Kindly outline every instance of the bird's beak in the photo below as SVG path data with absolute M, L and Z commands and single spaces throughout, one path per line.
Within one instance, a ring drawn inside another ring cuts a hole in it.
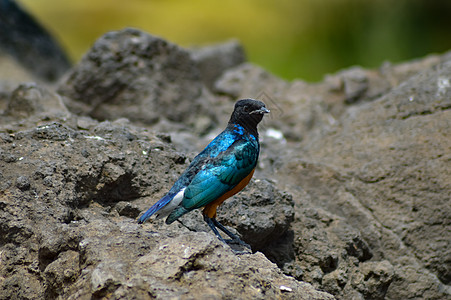
M 269 111 L 266 107 L 262 107 L 259 109 L 251 112 L 248 114 L 261 114 L 270 113 L 270 109 Z

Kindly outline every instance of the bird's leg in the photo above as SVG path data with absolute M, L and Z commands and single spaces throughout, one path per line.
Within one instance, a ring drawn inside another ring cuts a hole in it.
M 213 219 L 210 218 L 206 215 L 202 215 L 204 216 L 204 220 L 215 234 L 216 235 L 218 239 L 227 244 L 227 243 L 224 239 L 220 234 L 214 224 Z
M 214 218 L 210 219 L 212 220 L 213 224 L 217 227 L 222 231 L 228 235 L 233 241 L 235 241 L 241 245 L 245 246 L 247 248 L 251 249 L 250 245 L 241 240 L 240 238 L 231 232 L 220 223 Z
M 217 229 L 218 228 L 229 236 L 232 240 L 249 249 L 251 249 L 251 247 L 246 243 L 239 238 L 239 237 L 232 233 L 214 218 L 209 218 L 207 215 L 203 214 L 205 222 L 209 225 L 209 226 L 218 238 L 225 243 L 228 244 L 226 240 L 220 235 Z

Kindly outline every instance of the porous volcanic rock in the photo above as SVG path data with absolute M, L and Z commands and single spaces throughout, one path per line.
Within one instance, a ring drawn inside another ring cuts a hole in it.
M 11 93 L 0 123 L 0 189 L 0 299 L 59 299 L 177 298 L 226 298 L 259 299 L 272 298 L 295 299 L 334 299 L 331 295 L 314 289 L 311 285 L 286 275 L 260 252 L 238 255 L 228 246 L 219 241 L 206 227 L 198 211 L 182 217 L 182 223 L 168 226 L 161 221 L 139 225 L 136 221 L 137 216 L 162 195 L 189 163 L 190 158 L 175 149 L 169 136 L 135 126 L 125 119 L 100 122 L 85 116 L 77 116 L 67 111 L 57 94 L 37 85 L 23 84 Z M 287 193 L 279 191 L 272 183 L 255 180 L 250 187 L 261 190 L 253 195 L 249 193 L 229 207 L 231 212 L 246 206 L 247 221 L 243 223 L 238 218 L 230 218 L 230 226 L 244 224 L 243 239 L 258 249 L 263 241 L 276 239 L 287 231 L 294 215 L 293 201 Z
M 85 114 L 101 120 L 110 120 L 124 117 L 134 122 L 138 122 L 142 124 L 155 124 L 162 119 L 173 122 L 193 125 L 198 131 L 203 132 L 215 125 L 216 117 L 211 105 L 212 97 L 201 79 L 201 73 L 196 62 L 192 59 L 190 52 L 161 38 L 133 29 L 126 29 L 122 31 L 108 33 L 101 37 L 69 73 L 57 89 L 60 94 L 65 96 L 66 103 L 72 111 Z
M 206 48 L 203 57 L 162 39 L 133 29 L 105 34 L 55 89 L 27 83 L 0 91 L 0 289 L 0 299 L 117 299 L 121 298 L 240 299 L 410 299 L 445 299 L 450 297 L 451 243 L 451 133 L 451 54 L 436 55 L 396 65 L 386 63 L 374 71 L 355 67 L 326 76 L 323 82 L 285 81 L 250 63 L 240 63 L 238 46 L 228 44 Z M 260 125 L 261 153 L 254 180 L 243 191 L 225 202 L 218 210 L 218 219 L 252 246 L 253 251 L 238 255 L 214 236 L 203 221 L 200 212 L 194 211 L 169 226 L 160 220 L 137 224 L 135 219 L 166 192 L 195 155 L 225 126 L 236 99 L 250 97 L 262 99 L 272 111 Z M 211 56 L 236 55 L 211 66 L 212 73 L 199 69 L 202 61 L 207 70 Z

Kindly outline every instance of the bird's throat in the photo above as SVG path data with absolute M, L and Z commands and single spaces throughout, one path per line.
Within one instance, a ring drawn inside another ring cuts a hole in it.
M 230 127 L 230 125 L 235 126 L 233 125 L 238 124 L 240 125 L 250 134 L 256 136 L 254 137 L 258 137 L 257 125 L 262 119 L 262 115 L 255 115 L 251 116 L 246 116 L 245 118 L 241 118 L 233 120 L 230 120 L 229 125 Z

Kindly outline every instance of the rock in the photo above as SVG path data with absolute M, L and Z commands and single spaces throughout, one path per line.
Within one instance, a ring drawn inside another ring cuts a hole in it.
M 226 70 L 239 65 L 245 62 L 245 52 L 242 46 L 237 41 L 233 40 L 228 42 L 215 45 L 192 49 L 190 50 L 192 58 L 196 62 L 201 73 L 201 76 L 204 82 L 209 89 L 214 89 L 214 83 Z
M 223 93 L 231 96 L 235 98 L 258 98 L 264 100 L 261 96 L 264 94 L 270 95 L 274 95 L 274 99 L 277 99 L 277 93 L 287 87 L 286 82 L 278 78 L 259 67 L 249 63 L 244 63 L 230 69 L 223 73 L 214 84 L 214 91 L 218 93 Z
M 75 251 L 69 250 L 70 251 L 61 252 L 58 256 L 58 258 L 49 264 L 45 269 L 44 274 L 48 287 L 46 296 L 49 298 L 54 298 L 58 295 L 63 294 L 65 289 L 72 284 L 78 278 L 80 271 L 79 267 L 80 263 L 80 257 L 79 253 Z
M 346 71 L 342 76 L 343 80 L 343 87 L 345 95 L 345 103 L 351 103 L 356 101 L 360 98 L 365 95 L 366 91 L 368 90 L 369 84 L 368 79 L 365 73 L 365 71 L 360 68 L 355 68 Z
M 447 215 L 451 215 L 449 207 L 444 200 L 449 189 L 449 165 L 447 153 L 449 139 L 442 137 L 447 135 L 450 120 L 449 109 L 450 90 L 444 78 L 450 77 L 450 62 L 446 61 L 434 68 L 426 69 L 390 90 L 382 97 L 364 104 L 349 107 L 337 122 L 331 131 L 313 132 L 296 150 L 298 161 L 290 157 L 278 170 L 283 172 L 295 199 L 297 194 L 308 196 L 308 201 L 347 220 L 353 229 L 324 229 L 328 234 L 333 234 L 337 249 L 337 238 L 344 241 L 358 232 L 358 240 L 351 239 L 344 248 L 346 256 L 353 256 L 366 263 L 371 258 L 374 262 L 383 258 L 391 262 L 395 274 L 406 268 L 399 258 L 411 257 L 415 265 L 424 265 L 426 269 L 411 268 L 419 280 L 435 287 L 426 298 L 442 298 L 449 294 L 448 279 L 449 262 L 444 250 L 450 241 L 445 232 L 451 230 Z M 409 295 L 425 295 L 424 285 L 402 288 L 396 274 L 383 288 L 384 293 L 368 286 L 358 293 L 372 293 L 379 298 L 386 292 L 388 298 L 403 298 Z M 337 285 L 330 285 L 329 292 L 340 296 Z M 319 260 L 326 249 L 317 254 L 312 252 L 310 259 Z M 353 292 L 344 288 L 342 296 L 351 297 L 356 290 L 352 288 Z M 301 247 L 298 256 L 300 261 L 305 259 L 306 253 Z M 328 245 L 333 236 L 325 236 L 321 243 Z M 313 281 L 314 277 L 307 279 L 308 271 L 303 280 Z M 300 223 L 295 221 L 291 227 L 296 228 Z M 348 270 L 346 278 L 352 274 Z M 302 233 L 296 230 L 295 236 Z M 339 258 L 338 269 L 342 262 Z M 433 280 L 434 273 L 437 279 Z
M 30 183 L 29 179 L 25 176 L 19 176 L 16 181 L 16 187 L 23 191 L 26 190 L 28 190 L 30 187 Z
M 393 266 L 387 261 L 382 261 L 380 262 L 366 262 L 361 264 L 360 269 L 361 274 L 356 274 L 352 280 L 351 278 L 352 283 L 362 294 L 364 298 L 381 299 L 385 299 L 386 294 L 388 288 L 393 280 L 394 275 Z
M 121 31 L 109 33 L 100 38 L 82 59 L 80 63 L 73 68 L 64 82 L 59 85 L 58 92 L 67 97 L 65 102 L 73 112 L 86 114 L 101 120 L 110 119 L 127 118 L 132 121 L 142 124 L 154 124 L 164 118 L 170 121 L 184 124 L 197 129 L 202 132 L 212 127 L 216 121 L 215 113 L 211 106 L 213 100 L 201 80 L 201 74 L 196 63 L 191 57 L 189 52 L 162 39 L 134 29 L 126 29 Z M 200 119 L 204 120 L 204 124 L 197 124 Z
M 66 114 L 67 110 L 62 101 L 61 96 L 33 83 L 26 83 L 18 86 L 12 93 L 8 102 L 7 108 L 4 112 L 6 116 L 10 116 L 16 118 L 25 118 L 37 114 Z
M 247 281 L 242 295 L 243 299 L 281 298 L 288 299 L 333 299 L 325 293 L 313 290 L 309 285 L 301 284 L 289 276 L 282 276 L 275 280 L 269 278 L 276 278 L 275 273 L 280 273 L 276 266 L 272 264 L 260 253 L 249 255 L 236 256 L 223 244 L 210 234 L 190 234 L 162 241 L 148 254 L 140 258 L 135 265 L 135 272 L 158 280 L 172 279 L 172 293 L 161 294 L 161 286 L 148 283 L 146 288 L 154 296 L 170 297 L 186 295 L 196 298 L 211 298 L 236 297 L 235 290 L 243 288 L 243 278 Z M 190 289 L 182 288 L 178 282 L 186 282 Z
M 293 201 L 291 195 L 277 190 L 269 181 L 256 179 L 244 191 L 232 199 L 224 203 L 218 210 L 218 220 L 225 225 L 229 225 L 239 231 L 245 241 L 255 250 L 263 250 L 270 242 L 279 240 L 285 234 L 294 218 Z
M 376 71 L 355 67 L 327 76 L 323 82 L 284 81 L 251 64 L 229 65 L 226 59 L 215 67 L 214 76 L 202 72 L 192 53 L 168 42 L 135 30 L 126 30 L 105 35 L 72 71 L 57 93 L 36 84 L 0 90 L 3 112 L 0 121 L 0 298 L 43 299 L 150 298 L 333 299 L 331 294 L 340 299 L 448 299 L 451 294 L 449 269 L 450 221 L 449 198 L 451 169 L 449 151 L 451 54 L 446 54 L 395 65 L 385 64 Z M 244 190 L 224 203 L 218 210 L 218 220 L 252 246 L 254 252 L 237 255 L 231 248 L 241 250 L 239 245 L 226 246 L 217 239 L 202 219 L 201 211 L 194 211 L 168 226 L 160 219 L 137 225 L 136 218 L 164 195 L 192 159 L 226 124 L 236 97 L 261 97 L 273 112 L 260 126 L 261 152 L 254 179 Z M 205 63 L 224 49 L 220 47 L 205 56 Z M 213 95 L 204 82 L 214 82 Z
M 17 132 L 2 141 L 1 150 L 21 159 L 3 161 L 1 171 L 4 181 L 17 181 L 16 186 L 9 186 L 2 193 L 0 220 L 0 231 L 2 250 L 2 261 L 12 256 L 16 257 L 0 269 L 1 277 L 9 279 L 0 280 L 1 295 L 6 299 L 20 294 L 25 298 L 50 298 L 119 297 L 123 295 L 150 295 L 160 297 L 187 295 L 195 296 L 201 291 L 213 297 L 220 295 L 236 295 L 243 285 L 242 276 L 250 279 L 245 284 L 249 299 L 262 298 L 267 295 L 289 299 L 309 298 L 314 299 L 333 299 L 330 295 L 317 291 L 307 284 L 286 276 L 261 253 L 238 257 L 211 233 L 195 232 L 179 225 L 169 226 L 156 222 L 141 226 L 136 223 L 137 215 L 149 206 L 148 195 L 156 198 L 167 189 L 168 183 L 175 180 L 187 163 L 186 158 L 173 150 L 166 135 L 151 135 L 123 121 L 98 123 L 88 129 L 72 128 L 65 124 L 50 121 L 50 124 Z M 288 229 L 293 213 L 291 198 L 277 190 L 268 182 L 255 182 L 255 187 L 260 190 L 248 195 L 247 214 L 254 216 L 266 212 L 258 210 L 265 206 L 277 213 L 269 224 L 255 218 L 250 228 L 236 224 L 245 237 L 256 243 L 276 239 Z M 205 226 L 199 212 L 193 212 L 187 218 L 195 227 Z M 9 280 L 16 272 L 22 276 L 20 287 L 14 288 Z M 32 295 L 20 288 L 33 288 L 37 293 Z M 21 257 L 14 243 L 23 245 Z M 258 239 L 246 235 L 263 232 Z M 25 263 L 34 267 L 32 272 L 26 270 Z M 228 208 L 237 212 L 237 203 Z M 213 283 L 225 282 L 213 289 Z M 168 261 L 173 261 L 171 268 L 167 268 Z M 15 179 L 19 169 L 22 175 Z M 280 201 L 282 205 L 278 207 L 275 201 Z M 234 222 L 240 222 L 235 218 L 229 218 Z M 81 122 L 70 122 L 76 126 Z M 180 283 L 173 283 L 177 277 Z
M 70 63 L 66 55 L 61 47 L 49 33 L 30 15 L 19 5 L 15 1 L 7 0 L 2 0 L 0 14 L 0 31 L 2 34 L 0 37 L 0 56 L 10 56 L 27 69 L 38 79 L 51 82 L 55 81 L 61 77 L 70 67 Z M 12 69 L 0 68 L 2 73 L 8 72 L 8 79 Z M 27 74 L 21 76 L 28 78 Z M 0 63 L 1 66 L 6 66 Z
M 116 211 L 117 209 L 118 214 L 122 216 L 126 216 L 132 218 L 137 218 L 140 213 L 140 209 L 135 205 L 129 202 L 120 201 L 122 202 L 118 202 L 115 206 Z

